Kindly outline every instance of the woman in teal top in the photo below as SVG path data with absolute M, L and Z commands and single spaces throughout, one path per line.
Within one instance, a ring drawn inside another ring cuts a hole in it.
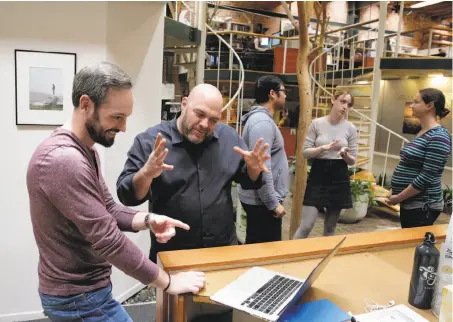
M 419 91 L 412 104 L 413 115 L 420 120 L 421 129 L 414 140 L 401 150 L 399 163 L 392 176 L 392 195 L 387 199 L 390 204 L 400 204 L 400 215 L 401 227 L 405 228 L 432 225 L 439 215 L 444 206 L 441 182 L 443 170 L 451 151 L 451 136 L 448 130 L 438 123 L 438 119 L 446 116 L 450 112 L 445 107 L 445 98 L 442 92 L 433 88 L 427 88 Z

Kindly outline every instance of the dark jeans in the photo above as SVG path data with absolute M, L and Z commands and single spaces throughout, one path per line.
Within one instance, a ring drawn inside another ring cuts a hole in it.
M 58 322 L 62 321 L 83 322 L 132 322 L 132 320 L 120 303 L 113 299 L 111 293 L 112 287 L 110 285 L 106 287 L 92 291 L 76 295 L 63 297 L 59 296 L 52 296 L 39 293 L 44 311 L 51 321 Z
M 400 208 L 400 220 L 402 228 L 409 228 L 416 227 L 433 225 L 436 220 L 440 214 L 441 210 L 433 210 L 428 208 L 410 209 L 406 209 Z
M 274 217 L 274 212 L 267 209 L 267 207 L 263 205 L 249 205 L 241 202 L 242 206 L 247 214 L 246 243 L 247 244 L 262 243 L 264 242 L 281 241 L 282 237 L 282 219 Z

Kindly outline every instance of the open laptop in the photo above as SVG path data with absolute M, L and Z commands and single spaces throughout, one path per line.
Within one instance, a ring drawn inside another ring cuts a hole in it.
M 312 285 L 328 264 L 346 238 L 345 236 L 322 260 L 312 271 L 305 281 L 300 279 L 282 274 L 260 267 L 253 267 L 238 278 L 211 296 L 211 300 L 222 304 L 248 313 L 252 315 L 265 320 L 274 322 L 279 320 L 280 316 L 288 310 L 297 305 L 299 301 L 304 294 Z

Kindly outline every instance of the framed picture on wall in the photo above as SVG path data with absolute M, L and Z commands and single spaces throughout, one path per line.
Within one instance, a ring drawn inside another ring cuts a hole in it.
M 47 52 L 26 50 L 15 50 L 15 87 L 16 109 L 16 125 L 48 125 L 57 126 L 61 125 L 70 117 L 73 107 L 71 98 L 73 78 L 76 72 L 76 53 Z
M 412 103 L 413 102 L 406 102 L 405 105 L 404 110 L 404 114 L 403 127 L 402 132 L 405 134 L 413 134 L 413 135 L 417 134 L 420 130 L 421 126 L 420 125 L 420 120 L 417 118 L 413 116 L 413 111 L 411 107 Z

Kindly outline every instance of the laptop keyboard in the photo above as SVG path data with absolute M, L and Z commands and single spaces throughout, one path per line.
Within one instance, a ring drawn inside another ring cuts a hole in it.
M 281 304 L 291 296 L 295 290 L 303 284 L 303 282 L 277 275 L 271 279 L 257 291 L 240 305 L 271 315 L 274 314 Z

